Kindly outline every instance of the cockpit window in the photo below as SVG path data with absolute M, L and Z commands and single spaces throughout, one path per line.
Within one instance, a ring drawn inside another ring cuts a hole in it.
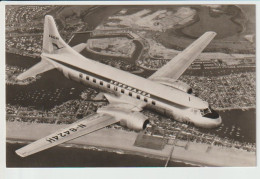
M 201 110 L 200 111 L 203 117 L 205 117 L 213 119 L 219 119 L 220 116 L 218 116 L 220 115 L 209 106 L 208 108 Z
M 203 116 L 208 114 L 211 113 L 210 107 L 205 109 L 200 110 L 200 111 L 202 115 Z

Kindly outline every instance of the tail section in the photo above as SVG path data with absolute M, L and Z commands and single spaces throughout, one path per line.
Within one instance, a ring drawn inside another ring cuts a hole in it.
M 45 16 L 44 28 L 43 41 L 43 47 L 42 52 L 48 54 L 57 53 L 57 50 L 62 49 L 68 47 L 68 46 L 61 37 L 58 31 L 54 20 L 52 16 L 46 15 L 48 16 Z M 23 80 L 30 77 L 34 77 L 38 74 L 48 71 L 55 68 L 44 56 L 41 56 L 42 58 L 41 62 L 38 63 L 32 67 L 28 70 L 21 74 L 16 78 L 19 80 Z
M 54 20 L 52 16 L 48 15 L 45 16 L 44 27 L 43 42 L 42 53 L 45 53 L 41 55 L 42 59 L 39 63 L 35 65 L 25 72 L 21 74 L 16 78 L 19 80 L 23 80 L 29 77 L 34 77 L 38 74 L 48 71 L 55 68 L 55 66 L 44 56 L 47 54 L 61 54 L 65 52 L 72 53 L 78 53 L 83 50 L 86 46 L 87 45 L 83 43 L 76 46 L 72 48 L 62 39 L 59 33 Z
M 43 43 L 43 48 L 42 52 L 45 53 L 55 53 L 55 51 L 66 47 L 68 46 L 61 37 L 59 33 L 54 20 L 52 16 L 48 15 L 46 15 L 45 18 L 44 26 Z

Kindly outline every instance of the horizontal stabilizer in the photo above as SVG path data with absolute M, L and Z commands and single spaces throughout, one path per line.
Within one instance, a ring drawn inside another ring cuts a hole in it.
M 38 63 L 32 67 L 28 70 L 21 74 L 16 78 L 19 80 L 23 80 L 30 77 L 34 77 L 38 74 L 48 71 L 55 68 L 54 66 L 47 61 L 42 59 L 41 62 Z
M 105 127 L 114 123 L 118 122 L 120 120 L 115 119 L 115 118 L 108 115 L 98 114 L 91 116 L 72 124 L 67 127 L 60 130 L 54 133 L 36 141 L 26 146 L 15 151 L 19 156 L 24 157 L 28 156 L 41 151 L 52 147 L 57 145 L 68 141 L 90 133 Z
M 86 43 L 82 43 L 77 45 L 73 47 L 72 47 L 75 51 L 79 53 L 83 50 L 84 50 L 85 47 L 86 49 Z

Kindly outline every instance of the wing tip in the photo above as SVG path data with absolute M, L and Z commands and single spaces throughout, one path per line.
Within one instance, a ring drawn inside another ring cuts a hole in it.
M 24 152 L 20 149 L 19 149 L 15 151 L 16 154 L 21 157 L 26 157 L 27 156 L 25 152 Z
M 212 34 L 214 37 L 218 34 L 214 31 L 208 31 L 204 33 L 207 34 Z
M 15 78 L 20 81 L 25 80 L 23 79 L 27 79 L 23 77 L 25 76 L 22 74 L 19 75 Z

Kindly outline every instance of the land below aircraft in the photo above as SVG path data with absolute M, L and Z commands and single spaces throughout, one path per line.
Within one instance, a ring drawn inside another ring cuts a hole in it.
M 18 76 L 18 80 L 22 80 L 53 69 L 56 69 L 63 73 L 66 78 L 79 82 L 85 85 L 100 89 L 107 100 L 109 104 L 98 109 L 95 114 L 82 119 L 58 131 L 15 151 L 19 156 L 24 157 L 90 133 L 115 123 L 119 124 L 133 130 L 138 131 L 144 130 L 149 123 L 148 117 L 141 113 L 144 108 L 156 111 L 161 114 L 178 121 L 192 123 L 196 126 L 207 128 L 212 128 L 221 125 L 221 118 L 219 114 L 211 108 L 207 102 L 193 95 L 191 87 L 187 84 L 178 80 L 178 79 L 216 35 L 216 32 L 205 32 L 204 34 L 166 64 L 149 77 L 147 79 L 115 68 L 84 57 L 79 53 L 87 46 L 84 43 L 71 47 L 62 39 L 59 33 L 54 20 L 52 16 L 46 14 L 44 23 L 43 46 L 41 57 L 41 61 L 22 74 Z

